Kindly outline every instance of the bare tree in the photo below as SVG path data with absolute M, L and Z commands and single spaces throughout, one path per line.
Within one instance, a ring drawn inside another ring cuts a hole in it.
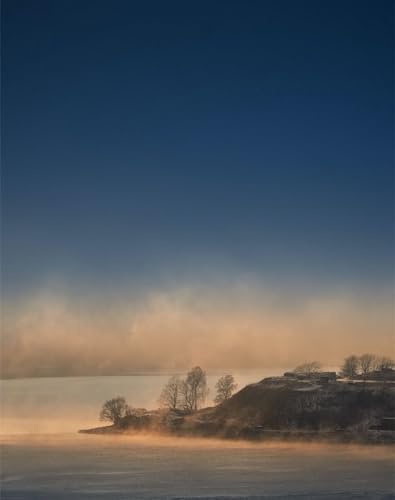
M 187 384 L 186 380 L 182 380 L 181 384 L 182 406 L 184 410 L 188 412 L 192 412 L 194 408 L 194 404 L 192 391 L 189 385 Z
M 379 370 L 395 368 L 395 362 L 392 358 L 384 356 L 376 359 L 375 368 Z
M 131 414 L 131 409 L 127 403 L 124 397 L 119 396 L 112 399 L 108 400 L 103 404 L 100 414 L 100 420 L 107 421 L 111 421 L 115 426 L 119 426 L 122 419 L 126 416 Z
M 358 374 L 359 363 L 359 359 L 356 355 L 351 355 L 345 359 L 341 368 L 341 372 L 340 372 L 343 377 L 352 379 L 353 378 Z
M 216 388 L 217 394 L 214 400 L 216 404 L 219 404 L 230 398 L 235 390 L 237 389 L 237 384 L 236 384 L 233 376 L 229 374 L 230 375 L 225 375 L 219 378 L 216 384 Z
M 181 383 L 181 391 L 184 409 L 190 412 L 196 411 L 202 403 L 203 404 L 208 393 L 206 377 L 206 373 L 198 366 L 191 369 L 188 373 L 185 380 Z
M 365 353 L 359 357 L 359 365 L 363 379 L 367 378 L 369 373 L 374 369 L 375 363 L 376 358 L 375 355 L 369 353 Z
M 171 410 L 175 410 L 181 406 L 182 400 L 182 383 L 181 379 L 177 376 L 172 376 L 168 381 L 164 387 L 160 396 L 159 401 L 161 406 L 167 408 Z
M 294 373 L 299 374 L 306 374 L 317 373 L 321 370 L 322 366 L 320 362 L 315 361 L 311 361 L 313 362 L 306 362 L 298 366 L 294 369 Z

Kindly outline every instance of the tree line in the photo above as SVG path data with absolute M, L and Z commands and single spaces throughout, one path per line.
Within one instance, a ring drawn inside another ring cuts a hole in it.
M 395 362 L 392 358 L 385 356 L 377 356 L 370 353 L 366 353 L 360 356 L 351 355 L 345 358 L 341 367 L 340 374 L 343 377 L 352 379 L 360 376 L 365 379 L 369 376 L 369 374 L 376 370 L 380 371 L 395 368 Z
M 208 395 L 209 391 L 207 384 L 206 372 L 200 367 L 196 366 L 189 371 L 184 379 L 177 375 L 170 377 L 163 388 L 159 398 L 159 403 L 161 407 L 173 411 L 181 411 L 185 413 L 192 413 L 197 411 L 204 403 Z M 123 396 L 118 396 L 105 402 L 102 407 L 100 414 L 100 420 L 105 421 L 110 421 L 117 427 L 121 426 L 122 420 L 126 417 L 137 416 L 139 410 L 132 408 Z M 228 374 L 219 378 L 215 386 L 216 394 L 214 401 L 216 404 L 220 404 L 229 399 L 237 388 L 237 385 L 232 375 Z
M 339 375 L 344 378 L 352 379 L 358 377 L 367 378 L 373 371 L 381 371 L 395 368 L 395 362 L 392 358 L 385 356 L 378 356 L 371 353 L 366 353 L 359 356 L 353 354 L 345 358 L 340 368 Z M 312 361 L 301 364 L 292 371 L 297 374 L 308 374 L 319 373 L 322 369 L 322 364 L 316 361 Z
M 201 367 L 197 366 L 189 371 L 184 379 L 181 378 L 177 375 L 171 377 L 162 390 L 159 400 L 160 406 L 174 411 L 179 410 L 189 413 L 197 411 L 204 403 L 208 395 L 209 391 L 207 386 L 206 373 Z M 225 375 L 220 377 L 216 384 L 216 395 L 214 401 L 218 405 L 230 397 L 237 388 L 233 375 Z

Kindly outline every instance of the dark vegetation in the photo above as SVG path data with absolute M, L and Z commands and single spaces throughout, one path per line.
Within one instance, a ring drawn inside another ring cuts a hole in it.
M 131 414 L 132 410 L 126 402 L 125 398 L 119 396 L 109 400 L 104 403 L 99 416 L 101 421 L 108 421 L 112 422 L 116 426 L 120 426 L 123 419 Z

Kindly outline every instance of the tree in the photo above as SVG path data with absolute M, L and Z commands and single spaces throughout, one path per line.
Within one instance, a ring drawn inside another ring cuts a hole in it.
M 345 359 L 341 368 L 341 372 L 340 372 L 343 377 L 352 379 L 353 378 L 358 374 L 359 363 L 359 359 L 356 355 L 351 355 Z
M 317 373 L 321 370 L 322 366 L 320 362 L 315 361 L 311 361 L 313 362 L 306 362 L 298 366 L 294 369 L 294 373 L 299 374 L 306 374 Z
M 395 362 L 392 358 L 384 356 L 376 359 L 375 368 L 378 370 L 388 369 L 392 369 L 395 368 Z
M 216 386 L 217 394 L 214 400 L 217 405 L 225 401 L 231 397 L 233 393 L 237 388 L 237 384 L 236 384 L 233 375 L 224 375 L 217 380 Z
M 124 397 L 119 396 L 106 401 L 103 405 L 100 414 L 100 420 L 105 421 L 111 421 L 115 426 L 119 426 L 122 419 L 126 416 L 131 414 L 131 409 L 127 403 Z
M 188 373 L 185 380 L 181 384 L 182 401 L 184 409 L 189 412 L 193 412 L 197 410 L 201 404 L 203 404 L 208 393 L 206 377 L 206 373 L 198 366 L 191 369 Z
M 181 399 L 182 393 L 181 394 L 182 387 L 182 383 L 181 379 L 177 376 L 172 376 L 168 381 L 164 387 L 160 396 L 159 401 L 162 407 L 165 407 L 171 410 L 175 410 L 180 407 L 181 403 L 182 403 Z
M 366 379 L 368 375 L 373 369 L 375 365 L 375 362 L 376 358 L 373 354 L 367 353 L 365 353 L 359 357 L 359 365 L 363 379 Z

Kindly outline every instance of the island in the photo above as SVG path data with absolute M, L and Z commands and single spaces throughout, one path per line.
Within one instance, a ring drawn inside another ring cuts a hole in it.
M 354 380 L 342 379 L 334 372 L 320 372 L 302 373 L 288 372 L 279 377 L 270 377 L 246 386 L 236 393 L 215 406 L 198 409 L 193 412 L 177 409 L 162 408 L 155 410 L 137 409 L 130 411 L 115 424 L 97 428 L 80 430 L 80 432 L 94 434 L 151 432 L 177 436 L 188 436 L 256 440 L 280 439 L 305 440 L 317 440 L 368 443 L 395 443 L 395 371 L 391 368 L 372 372 L 368 379 L 356 376 Z

